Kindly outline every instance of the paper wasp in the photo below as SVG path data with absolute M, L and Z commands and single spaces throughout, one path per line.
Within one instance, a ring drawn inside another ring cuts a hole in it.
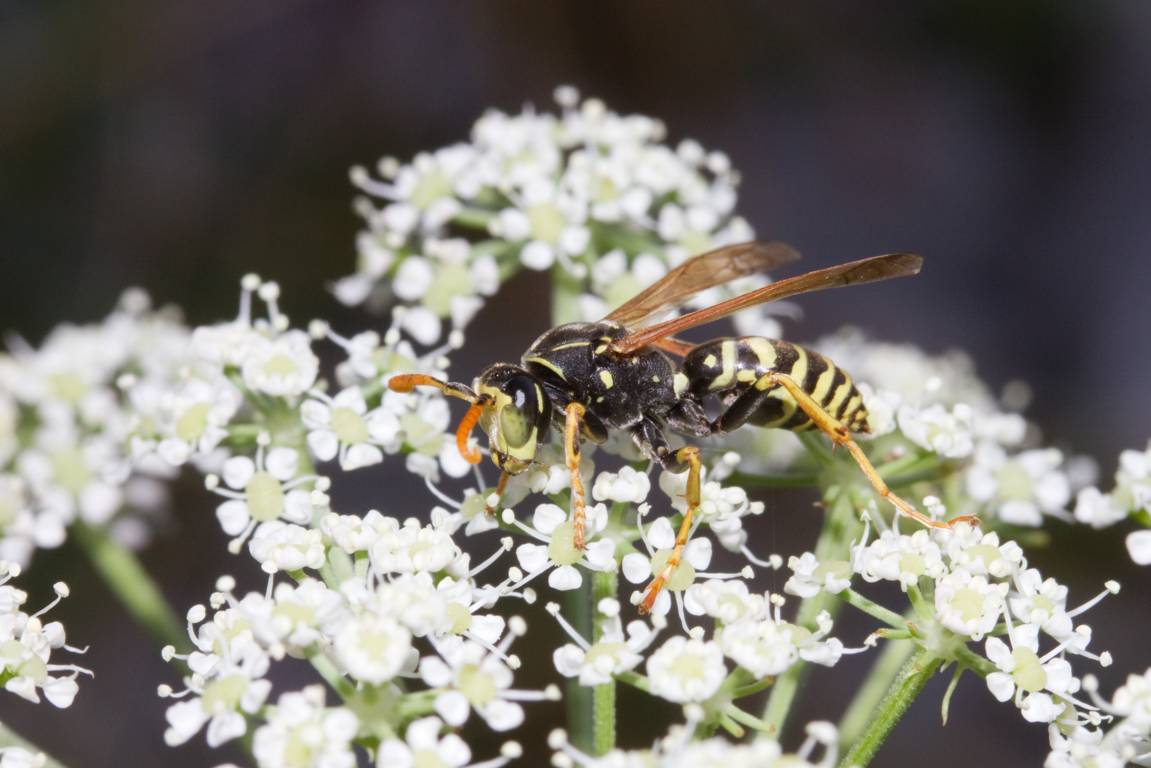
M 681 306 L 700 291 L 793 262 L 799 255 L 787 245 L 774 242 L 751 242 L 719 248 L 689 259 L 598 322 L 564 324 L 542 334 L 524 354 L 520 364 L 497 363 L 482 371 L 472 387 L 419 374 L 396 375 L 387 382 L 394 391 L 410 391 L 417 386 L 431 386 L 471 404 L 456 433 L 458 450 L 473 464 L 481 460 L 480 452 L 467 444 L 477 422 L 489 437 L 491 458 L 502 471 L 497 491 L 501 495 L 509 476 L 527 470 L 553 424 L 563 430 L 566 464 L 571 472 L 574 547 L 584 548 L 586 492 L 578 470 L 581 438 L 601 444 L 612 430 L 627 430 L 642 452 L 670 472 L 688 472 L 687 505 L 673 551 L 642 597 L 641 610 L 649 610 L 663 585 L 678 566 L 700 502 L 700 456 L 698 446 L 670 447 L 664 430 L 698 438 L 724 434 L 745 424 L 799 431 L 818 428 L 851 454 L 877 493 L 903 514 L 931 527 L 948 528 L 949 524 L 928 518 L 890 490 L 851 435 L 869 432 L 867 407 L 849 375 L 822 355 L 794 344 L 758 337 L 722 338 L 696 345 L 677 339 L 673 335 L 763 303 L 815 291 L 918 274 L 923 258 L 911 253 L 893 253 L 855 261 L 784 279 L 712 306 L 653 324 L 644 323 Z M 718 400 L 722 410 L 713 420 L 704 409 L 709 398 Z M 683 358 L 678 370 L 668 356 Z

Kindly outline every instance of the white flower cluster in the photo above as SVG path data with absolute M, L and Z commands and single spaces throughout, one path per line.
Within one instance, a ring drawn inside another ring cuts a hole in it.
M 838 759 L 838 734 L 835 726 L 827 722 L 812 722 L 805 727 L 806 739 L 795 753 L 785 753 L 778 741 L 772 738 L 761 738 L 749 743 L 737 744 L 715 736 L 693 742 L 693 730 L 702 720 L 702 708 L 690 704 L 685 709 L 686 723 L 673 729 L 651 749 L 630 751 L 615 749 L 599 757 L 592 757 L 578 750 L 570 744 L 564 731 L 556 730 L 549 735 L 549 744 L 554 751 L 552 764 L 558 768 L 680 768 L 694 768 L 698 766 L 728 766 L 735 768 L 832 768 Z
M 1134 515 L 1145 526 L 1151 526 L 1151 442 L 1144 451 L 1127 450 L 1120 453 L 1114 487 L 1109 493 L 1103 493 L 1099 488 L 1089 487 L 1079 490 L 1074 511 L 1075 520 L 1095 528 L 1109 527 Z M 1132 560 L 1139 565 L 1151 565 L 1151 530 L 1145 529 L 1129 533 L 1126 540 L 1128 551 Z
M 1100 768 L 1119 768 L 1127 764 L 1144 765 L 1151 756 L 1151 668 L 1140 675 L 1130 674 L 1123 685 L 1116 689 L 1109 701 L 1098 695 L 1098 681 L 1092 676 L 1083 677 L 1083 687 L 1102 714 L 1095 726 L 1111 720 L 1109 728 L 1081 726 L 1071 727 L 1051 726 L 1049 730 L 1051 750 L 1044 764 L 1045 768 L 1079 768 L 1084 765 Z
M 869 599 L 852 591 L 848 601 L 892 623 L 892 628 L 879 631 L 875 637 L 911 637 L 941 658 L 956 660 L 984 674 L 989 691 L 1000 701 L 1012 701 L 1027 721 L 1074 726 L 1098 721 L 1097 708 L 1077 696 L 1082 686 L 1067 657 L 1078 656 L 1109 667 L 1111 654 L 1088 651 L 1093 632 L 1090 626 L 1077 623 L 1077 618 L 1107 595 L 1119 592 L 1119 585 L 1111 581 L 1099 595 L 1079 607 L 1068 607 L 1068 588 L 1029 566 L 1019 545 L 962 522 L 949 531 L 919 530 L 907 535 L 889 528 L 868 542 L 868 533 L 853 549 L 851 563 L 819 562 L 809 553 L 790 562 L 794 574 L 784 587 L 787 592 L 809 596 L 822 590 L 836 595 L 850 590 L 854 575 L 866 582 L 895 581 L 908 594 L 916 618 L 904 621 L 897 613 L 877 611 Z M 967 643 L 983 641 L 985 659 L 974 656 Z M 1043 635 L 1049 647 L 1041 650 Z
M 166 499 L 165 487 L 155 480 L 170 474 L 161 462 L 137 461 L 135 436 L 156 393 L 169 386 L 188 349 L 189 335 L 173 313 L 151 311 L 147 297 L 138 291 L 126 291 L 117 309 L 102 322 L 83 326 L 61 325 L 36 348 L 14 336 L 9 355 L 0 354 L 0 558 L 26 565 L 37 548 L 55 548 L 65 540 L 68 526 L 78 520 L 95 527 L 109 524 L 126 505 L 138 512 L 156 511 Z M 116 518 L 117 531 L 126 541 L 139 540 L 140 527 L 125 518 Z
M 70 707 L 79 689 L 77 678 L 80 674 L 93 675 L 90 670 L 76 665 L 51 663 L 52 652 L 61 650 L 82 655 L 86 650 L 66 645 L 65 629 L 61 623 L 56 621 L 46 623 L 40 619 L 70 593 L 66 583 L 58 582 L 53 587 L 56 598 L 31 616 L 20 608 L 28 599 L 27 593 L 7 583 L 20 574 L 21 568 L 15 563 L 0 562 L 0 679 L 4 680 L 4 689 L 34 703 L 39 703 L 41 695 L 56 708 Z M 15 760 L 19 755 L 14 753 L 11 757 L 5 754 L 4 759 Z
M 316 765 L 355 766 L 354 740 L 374 745 L 379 767 L 397 765 L 404 750 L 442 748 L 449 765 L 465 765 L 471 754 L 452 735 L 437 741 L 445 726 L 461 726 L 473 712 L 497 732 L 517 727 L 524 717 L 519 702 L 557 698 L 558 691 L 521 691 L 512 686 L 513 671 L 521 662 L 508 651 L 513 640 L 524 632 L 523 620 L 486 613 L 500 590 L 478 585 L 474 578 L 481 570 L 455 545 L 442 513 L 431 526 L 372 512 L 363 517 L 326 513 L 316 533 L 321 554 L 307 569 L 325 568 L 321 578 L 303 575 L 289 582 L 270 579 L 267 591 L 236 595 L 233 579 L 221 577 L 209 611 L 201 605 L 189 610 L 189 637 L 195 650 L 186 655 L 166 648 L 165 657 L 185 660 L 191 673 L 180 691 L 162 685 L 160 695 L 180 700 L 168 707 L 166 742 L 180 745 L 206 727 L 207 741 L 213 747 L 244 735 L 251 717 L 263 722 L 254 733 L 253 752 L 260 766 Z M 270 705 L 272 665 L 286 657 L 307 659 L 344 700 L 330 707 L 322 685 L 282 693 Z M 367 717 L 358 702 L 391 701 L 399 714 Z M 517 750 L 509 744 L 504 757 L 483 765 L 502 766 Z M 398 726 L 407 726 L 406 742 L 394 738 Z
M 471 141 L 420 154 L 406 165 L 391 157 L 379 161 L 376 179 L 364 168 L 353 169 L 352 182 L 365 193 L 358 206 L 367 226 L 357 239 L 359 259 L 356 273 L 336 284 L 336 295 L 347 304 L 390 298 L 404 303 L 396 321 L 420 343 L 432 344 L 444 334 L 444 321 L 461 330 L 501 282 L 520 268 L 543 270 L 557 264 L 584 287 L 579 307 L 587 320 L 597 319 L 689 256 L 723 243 L 751 239 L 750 227 L 733 213 L 738 179 L 725 154 L 706 151 L 694 140 L 667 147 L 662 123 L 644 116 L 615 114 L 596 99 L 582 100 L 573 88 L 559 88 L 556 94 L 560 114 L 541 113 L 529 108 L 515 115 L 489 111 L 473 127 Z

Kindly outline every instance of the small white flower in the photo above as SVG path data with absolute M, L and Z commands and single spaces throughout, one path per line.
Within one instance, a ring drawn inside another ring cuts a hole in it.
M 445 658 L 426 656 L 420 661 L 419 674 L 427 685 L 440 690 L 434 704 L 437 713 L 450 725 L 459 726 L 467 720 L 470 711 L 475 710 L 494 731 L 507 731 L 523 723 L 523 708 L 516 702 L 556 698 L 557 692 L 549 691 L 541 693 L 511 689 L 514 674 L 501 658 L 475 643 L 468 641 L 454 646 L 446 652 Z M 502 653 L 507 647 L 506 641 L 497 649 Z
M 288 692 L 281 695 L 268 717 L 267 723 L 255 731 L 252 752 L 260 766 L 283 768 L 291 766 L 313 766 L 317 768 L 356 768 L 356 758 L 351 744 L 359 728 L 359 720 L 353 712 L 343 707 L 325 708 L 325 695 L 323 686 L 314 685 L 297 692 Z
M 972 574 L 965 570 L 959 569 L 943 576 L 935 582 L 935 607 L 937 616 L 942 625 L 959 634 L 966 635 L 977 641 L 994 629 L 1004 609 L 1008 585 L 988 582 L 985 576 Z
M 1089 486 L 1081 489 L 1077 495 L 1073 514 L 1076 521 L 1090 526 L 1094 528 L 1105 528 L 1125 520 L 1129 514 L 1129 510 L 1117 502 L 1112 494 L 1104 494 L 1098 488 Z
M 946 569 L 941 549 L 926 530 L 917 530 L 912 535 L 901 534 L 888 529 L 865 546 L 856 546 L 853 558 L 853 567 L 866 581 L 873 582 L 883 580 L 898 581 L 904 592 L 923 577 L 935 579 L 943 575 Z
M 923 408 L 915 408 L 909 405 L 901 406 L 898 411 L 898 422 L 901 430 L 914 443 L 947 458 L 964 458 L 971 455 L 974 448 L 973 425 L 973 412 L 970 406 L 960 403 L 949 409 L 937 403 Z
M 1011 647 L 996 637 L 987 638 L 986 655 L 996 666 L 998 671 L 987 675 L 986 682 L 989 689 L 999 701 L 1009 701 L 1013 696 L 1025 719 L 1032 722 L 1051 722 L 1063 712 L 1064 705 L 1058 700 L 1078 691 L 1079 683 L 1073 676 L 1070 664 L 1064 659 L 1055 655 L 1058 649 L 1042 657 L 1038 655 L 1038 627 L 1026 623 L 1012 628 L 1010 633 Z
M 377 768 L 422 768 L 426 766 L 438 768 L 462 768 L 471 760 L 471 752 L 466 743 L 454 733 L 440 735 L 444 727 L 443 721 L 436 717 L 426 717 L 413 722 L 407 727 L 403 741 L 394 738 L 383 740 L 380 745 L 376 760 Z
M 262 565 L 267 572 L 286 571 L 296 571 L 304 569 L 319 569 L 325 564 L 326 559 L 321 531 L 276 520 L 260 523 L 255 530 L 249 542 L 249 550 L 254 559 Z
M 597 501 L 608 501 L 637 504 L 644 502 L 650 490 L 651 484 L 650 479 L 646 473 L 640 472 L 629 466 L 624 466 L 618 473 L 602 472 L 597 475 L 592 490 L 592 496 Z
M 319 370 L 319 361 L 311 349 L 311 339 L 302 331 L 286 331 L 275 339 L 265 340 L 247 351 L 242 362 L 242 373 L 245 384 L 253 390 L 278 397 L 292 397 L 301 395 L 314 385 Z
M 781 674 L 800 659 L 828 666 L 836 664 L 843 653 L 843 644 L 836 638 L 823 639 L 830 633 L 832 622 L 828 613 L 824 610 L 817 618 L 818 630 L 814 632 L 782 620 L 779 608 L 783 601 L 779 600 L 774 614 L 757 620 L 746 620 L 724 626 L 718 634 L 718 642 L 725 655 L 758 678 Z
M 516 526 L 541 543 L 537 544 L 525 543 L 516 548 L 517 561 L 528 574 L 516 584 L 515 589 L 548 571 L 548 583 L 553 589 L 564 591 L 579 588 L 583 578 L 577 565 L 581 565 L 594 571 L 615 571 L 615 540 L 595 537 L 607 526 L 608 515 L 606 507 L 600 503 L 588 509 L 585 525 L 585 548 L 581 550 L 574 546 L 574 523 L 565 511 L 553 504 L 542 504 L 537 506 L 531 527 L 521 523 L 511 515 L 507 516 Z
M 433 573 L 447 569 L 457 564 L 461 557 L 461 552 L 448 531 L 433 517 L 432 525 L 421 525 L 417 519 L 409 518 L 401 522 L 395 518 L 380 516 L 374 521 L 375 537 L 369 546 L 369 556 L 373 572 L 380 574 L 395 574 L 425 572 Z
M 850 587 L 853 566 L 847 561 L 833 560 L 820 562 L 812 552 L 806 552 L 800 557 L 790 556 L 787 566 L 794 572 L 784 586 L 784 592 L 805 598 L 811 597 L 822 591 L 832 594 L 837 594 Z
M 674 551 L 676 534 L 667 518 L 659 518 L 646 529 L 643 540 L 648 551 L 647 555 L 637 552 L 630 553 L 622 559 L 622 572 L 629 583 L 639 584 L 654 578 L 662 577 L 664 581 L 660 590 L 647 608 L 655 615 L 665 615 L 670 608 L 673 593 L 678 597 L 693 584 L 697 576 L 709 576 L 704 572 L 710 564 L 712 556 L 712 545 L 709 539 L 702 537 L 691 539 L 685 546 L 679 563 L 674 566 L 668 565 Z M 644 600 L 651 599 L 650 584 Z
M 684 600 L 686 610 L 693 615 L 706 615 L 714 618 L 723 625 L 727 625 L 746 620 L 753 620 L 766 614 L 767 602 L 763 595 L 750 593 L 747 583 L 741 580 L 722 580 L 710 579 L 699 583 L 694 584 L 687 589 Z
M 383 406 L 369 412 L 360 387 L 345 388 L 332 399 L 320 392 L 312 392 L 313 399 L 306 400 L 301 407 L 301 419 L 309 430 L 307 438 L 308 445 L 314 455 L 321 461 L 330 461 L 338 456 L 341 468 L 348 471 L 382 462 L 384 452 L 393 453 L 401 448 L 399 416 Z
M 235 456 L 225 461 L 222 468 L 223 481 L 228 488 L 220 488 L 210 480 L 210 486 L 217 494 L 229 499 L 217 507 L 217 516 L 224 531 L 234 537 L 232 547 L 238 548 L 257 525 L 279 519 L 298 524 L 306 524 L 311 521 L 312 513 L 311 493 L 299 486 L 314 482 L 314 476 L 298 476 L 298 454 L 294 449 L 274 448 L 267 451 L 260 445 L 255 460 L 244 456 Z
M 227 425 L 240 406 L 242 398 L 235 386 L 221 376 L 208 379 L 195 378 L 186 382 L 178 390 L 162 397 L 160 407 L 164 422 L 157 450 L 162 459 L 175 466 L 183 464 L 193 456 L 210 453 L 227 435 Z
M 1064 511 L 1071 497 L 1071 487 L 1067 476 L 1060 468 L 1063 463 L 1063 455 L 1056 449 L 1030 450 L 1009 457 L 999 445 L 985 443 L 975 452 L 975 461 L 967 471 L 966 482 L 968 493 L 976 500 L 987 504 L 995 515 L 1006 522 L 1017 525 L 1036 526 L 1041 525 L 1044 514 L 1065 517 Z
M 377 685 L 390 680 L 402 669 L 411 652 L 411 633 L 388 616 L 360 615 L 348 621 L 333 638 L 333 645 L 336 657 L 347 672 L 358 680 Z
M 619 604 L 612 598 L 608 602 L 609 614 L 602 622 L 600 639 L 591 644 L 574 630 L 559 613 L 559 606 L 553 603 L 548 605 L 548 610 L 555 616 L 574 643 L 561 646 L 553 652 L 553 662 L 558 672 L 565 677 L 577 677 L 582 686 L 592 686 L 610 682 L 614 676 L 635 669 L 643 660 L 642 653 L 655 639 L 657 632 L 641 620 L 628 623 L 626 636 L 618 614 Z
M 934 531 L 933 536 L 941 546 L 953 569 L 960 567 L 974 574 L 982 574 L 998 578 L 1004 578 L 1013 575 L 1025 566 L 1022 548 L 1014 541 L 1001 542 L 996 532 L 984 533 L 978 528 L 963 522 L 954 526 L 946 532 Z
M 652 694 L 676 703 L 703 702 L 717 692 L 727 674 L 723 651 L 716 643 L 676 636 L 666 641 L 649 658 L 646 665 L 646 672 L 651 684 Z

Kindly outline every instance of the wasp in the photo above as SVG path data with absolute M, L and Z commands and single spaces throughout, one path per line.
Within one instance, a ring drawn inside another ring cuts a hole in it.
M 433 387 L 471 404 L 456 433 L 458 449 L 471 464 L 480 462 L 482 454 L 468 443 L 477 423 L 489 437 L 490 456 L 502 473 L 495 493 L 502 494 L 509 476 L 528 470 L 553 426 L 563 433 L 566 465 L 571 472 L 573 545 L 581 550 L 585 545 L 586 493 L 579 470 L 581 440 L 603 443 L 611 430 L 626 430 L 644 455 L 673 473 L 687 472 L 687 506 L 667 563 L 643 592 L 639 609 L 646 612 L 680 563 L 700 501 L 701 461 L 698 446 L 670 447 L 667 430 L 695 439 L 725 434 L 746 424 L 794 431 L 819 430 L 848 451 L 877 493 L 901 513 L 929 527 L 947 528 L 956 523 L 935 521 L 892 492 L 851 435 L 870 431 L 866 404 L 848 373 L 820 354 L 789 342 L 759 337 L 727 337 L 693 345 L 675 335 L 759 304 L 817 291 L 914 275 L 921 271 L 922 257 L 911 253 L 893 253 L 858 260 L 784 279 L 716 304 L 661 322 L 652 322 L 705 290 L 743 277 L 764 273 L 797 260 L 798 253 L 784 243 L 755 241 L 722 247 L 690 258 L 598 322 L 567 323 L 542 333 L 517 364 L 496 363 L 483 370 L 472 387 L 419 374 L 398 374 L 388 381 L 390 389 L 407 393 L 417 386 Z M 707 405 L 718 402 L 718 417 L 709 417 Z

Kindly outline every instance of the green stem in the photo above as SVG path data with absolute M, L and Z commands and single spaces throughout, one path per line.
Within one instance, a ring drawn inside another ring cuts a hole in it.
M 46 761 L 41 764 L 43 768 L 65 768 L 63 763 L 43 752 L 41 748 L 16 733 L 5 724 L 0 723 L 0 749 L 16 747 L 26 750 L 34 754 L 39 753 L 43 755 Z
M 915 643 L 908 641 L 888 641 L 871 667 L 866 678 L 855 694 L 839 724 L 840 743 L 849 746 L 854 744 L 858 738 L 901 668 L 915 648 Z
M 850 544 L 859 529 L 859 521 L 851 499 L 851 494 L 845 490 L 835 494 L 825 516 L 824 523 L 815 547 L 814 553 L 820 562 L 846 559 L 849 553 Z M 765 735 L 778 739 L 781 735 L 797 691 L 808 669 L 807 662 L 798 661 L 777 679 L 771 690 L 763 717 L 766 727 Z M 833 596 L 821 591 L 817 595 L 803 600 L 797 612 L 795 624 L 812 629 L 816 626 L 816 617 L 824 610 L 834 614 L 842 603 Z
M 594 755 L 598 738 L 597 717 L 597 701 L 594 689 L 582 686 L 575 677 L 567 681 L 564 700 L 567 724 L 572 744 L 583 751 Z M 596 633 L 594 587 L 595 575 L 587 574 L 579 588 L 564 593 L 563 602 L 564 615 L 577 632 L 594 642 Z M 558 263 L 552 270 L 551 310 L 553 324 L 557 326 L 579 320 L 578 298 L 581 292 L 580 282 L 569 274 Z
M 616 684 L 613 680 L 607 683 L 595 686 L 593 690 L 593 755 L 602 756 L 615 747 L 616 733 Z M 605 598 L 616 599 L 618 594 L 618 578 L 616 573 L 597 573 L 592 576 L 593 612 L 593 642 L 599 642 L 603 633 L 603 625 L 606 618 L 597 608 L 600 601 Z
M 73 538 L 85 552 L 102 579 L 135 620 L 156 640 L 163 645 L 172 645 L 178 648 L 188 645 L 188 638 L 181 620 L 171 609 L 157 585 L 133 553 L 120 545 L 108 534 L 107 529 L 93 527 L 79 520 L 72 527 Z
M 941 660 L 922 648 L 907 659 L 869 719 L 864 730 L 840 762 L 840 768 L 856 767 L 866 768 L 911 704 L 922 691 L 940 666 Z
M 841 597 L 849 604 L 894 628 L 905 628 L 907 621 L 904 617 L 876 603 L 865 596 L 856 592 L 849 587 L 841 593 Z
M 731 475 L 728 482 L 733 485 L 737 485 L 744 488 L 755 487 L 782 488 L 792 488 L 813 487 L 818 485 L 819 473 L 806 473 L 794 472 L 768 476 L 747 474 L 737 471 Z

